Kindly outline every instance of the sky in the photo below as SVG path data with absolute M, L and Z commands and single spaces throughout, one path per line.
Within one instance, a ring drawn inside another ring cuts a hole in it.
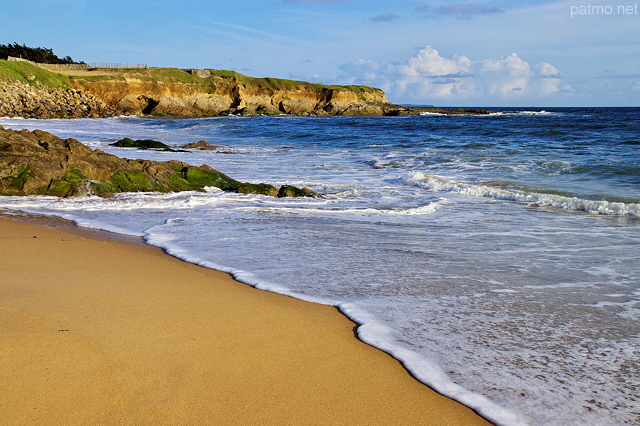
M 0 44 L 16 43 L 52 49 L 59 57 L 70 56 L 76 61 L 144 63 L 154 67 L 231 69 L 250 76 L 294 79 L 329 84 L 363 84 L 384 89 L 390 102 L 419 105 L 487 107 L 618 106 L 640 106 L 640 0 L 511 0 L 469 0 L 451 1 L 413 0 L 229 0 L 219 1 L 185 0 L 126 1 L 116 0 L 0 0 Z

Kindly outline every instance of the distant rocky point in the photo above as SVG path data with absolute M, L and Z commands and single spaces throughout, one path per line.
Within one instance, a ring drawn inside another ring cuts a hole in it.
M 202 191 L 207 187 L 216 187 L 225 191 L 259 194 L 280 197 L 295 196 L 315 197 L 319 195 L 306 188 L 299 188 L 287 185 L 278 188 L 266 183 L 255 184 L 238 181 L 206 165 L 194 166 L 178 161 L 158 161 L 123 159 L 99 150 L 94 150 L 74 139 L 62 139 L 46 131 L 11 130 L 0 127 L 0 195 L 49 195 L 65 197 L 93 194 L 108 197 L 120 192 L 138 192 L 142 191 L 169 192 L 191 190 Z
M 184 70 L 172 68 L 126 69 L 115 70 L 110 69 L 51 71 L 28 62 L 0 61 L 0 116 L 42 118 L 100 117 L 118 115 L 180 116 L 189 117 L 214 116 L 234 114 L 281 114 L 331 116 L 402 116 L 431 112 L 443 114 L 486 114 L 492 111 L 410 107 L 390 104 L 382 90 L 365 86 L 324 85 L 299 81 L 270 78 L 254 78 L 232 71 L 208 70 Z

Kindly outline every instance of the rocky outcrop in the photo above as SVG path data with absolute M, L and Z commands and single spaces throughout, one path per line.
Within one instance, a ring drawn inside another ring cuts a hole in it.
M 0 87 L 0 116 L 34 118 L 63 118 L 96 117 L 113 115 L 115 110 L 100 99 L 86 91 L 69 88 L 53 88 L 40 84 L 33 85 L 17 82 L 1 82 Z
M 217 145 L 213 145 L 206 141 L 202 140 L 201 141 L 188 143 L 183 146 L 184 149 L 195 149 L 204 150 L 208 151 L 213 150 L 220 148 L 221 147 Z
M 214 75 L 207 78 L 200 78 L 198 82 L 180 82 L 157 80 L 150 81 L 145 79 L 126 77 L 119 79 L 94 81 L 77 78 L 71 79 L 75 87 L 93 95 L 112 107 L 120 114 L 127 114 L 169 116 L 213 116 L 233 114 L 283 114 L 306 115 L 383 115 L 383 106 L 387 104 L 386 96 L 381 90 L 369 88 L 313 85 L 309 83 L 287 81 L 287 84 L 277 84 L 281 80 L 271 79 L 252 79 L 246 76 L 230 77 Z
M 269 78 L 253 78 L 235 72 L 214 70 L 183 70 L 172 68 L 160 68 L 125 70 L 68 71 L 69 75 L 62 75 L 26 63 L 15 65 L 7 62 L 6 67 L 17 67 L 11 75 L 0 75 L 0 116 L 14 116 L 44 118 L 98 117 L 117 114 L 196 117 L 235 114 L 283 114 L 333 116 L 391 116 L 414 115 L 426 112 L 445 114 L 485 114 L 491 111 L 407 107 L 388 103 L 384 91 L 366 86 L 348 86 L 324 85 L 298 81 Z M 53 88 L 51 82 L 57 82 Z
M 168 192 L 190 190 L 202 190 L 206 187 L 216 187 L 226 191 L 234 191 L 242 193 L 254 193 L 275 196 L 317 196 L 312 190 L 284 187 L 279 189 L 269 184 L 242 183 L 206 165 L 196 167 L 183 162 L 175 161 L 160 162 L 156 161 L 123 159 L 99 150 L 93 150 L 74 139 L 62 139 L 47 132 L 36 130 L 32 132 L 27 130 L 16 131 L 0 127 L 0 195 L 51 195 L 65 197 L 92 194 L 111 197 L 114 193 L 146 191 Z

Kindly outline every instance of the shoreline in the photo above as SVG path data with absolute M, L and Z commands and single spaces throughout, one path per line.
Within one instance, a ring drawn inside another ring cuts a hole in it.
M 0 417 L 10 424 L 41 421 L 118 423 L 126 422 L 183 423 L 193 422 L 393 424 L 485 424 L 489 423 L 465 406 L 439 394 L 413 378 L 401 364 L 391 356 L 358 340 L 354 335 L 356 325 L 334 307 L 304 301 L 250 287 L 233 279 L 231 275 L 185 262 L 143 243 L 142 239 L 81 228 L 61 219 L 6 215 L 0 210 L 0 243 L 5 247 L 0 282 L 0 311 L 2 360 L 0 366 L 4 389 L 0 394 Z

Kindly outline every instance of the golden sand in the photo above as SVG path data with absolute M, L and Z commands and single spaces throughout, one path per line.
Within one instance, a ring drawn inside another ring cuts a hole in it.
M 332 307 L 310 303 L 256 289 L 233 280 L 229 275 L 177 260 L 152 247 L 78 229 L 0 218 L 0 424 L 385 424 L 470 425 L 487 423 L 470 409 L 436 393 L 412 378 L 396 360 L 354 338 L 354 324 Z

